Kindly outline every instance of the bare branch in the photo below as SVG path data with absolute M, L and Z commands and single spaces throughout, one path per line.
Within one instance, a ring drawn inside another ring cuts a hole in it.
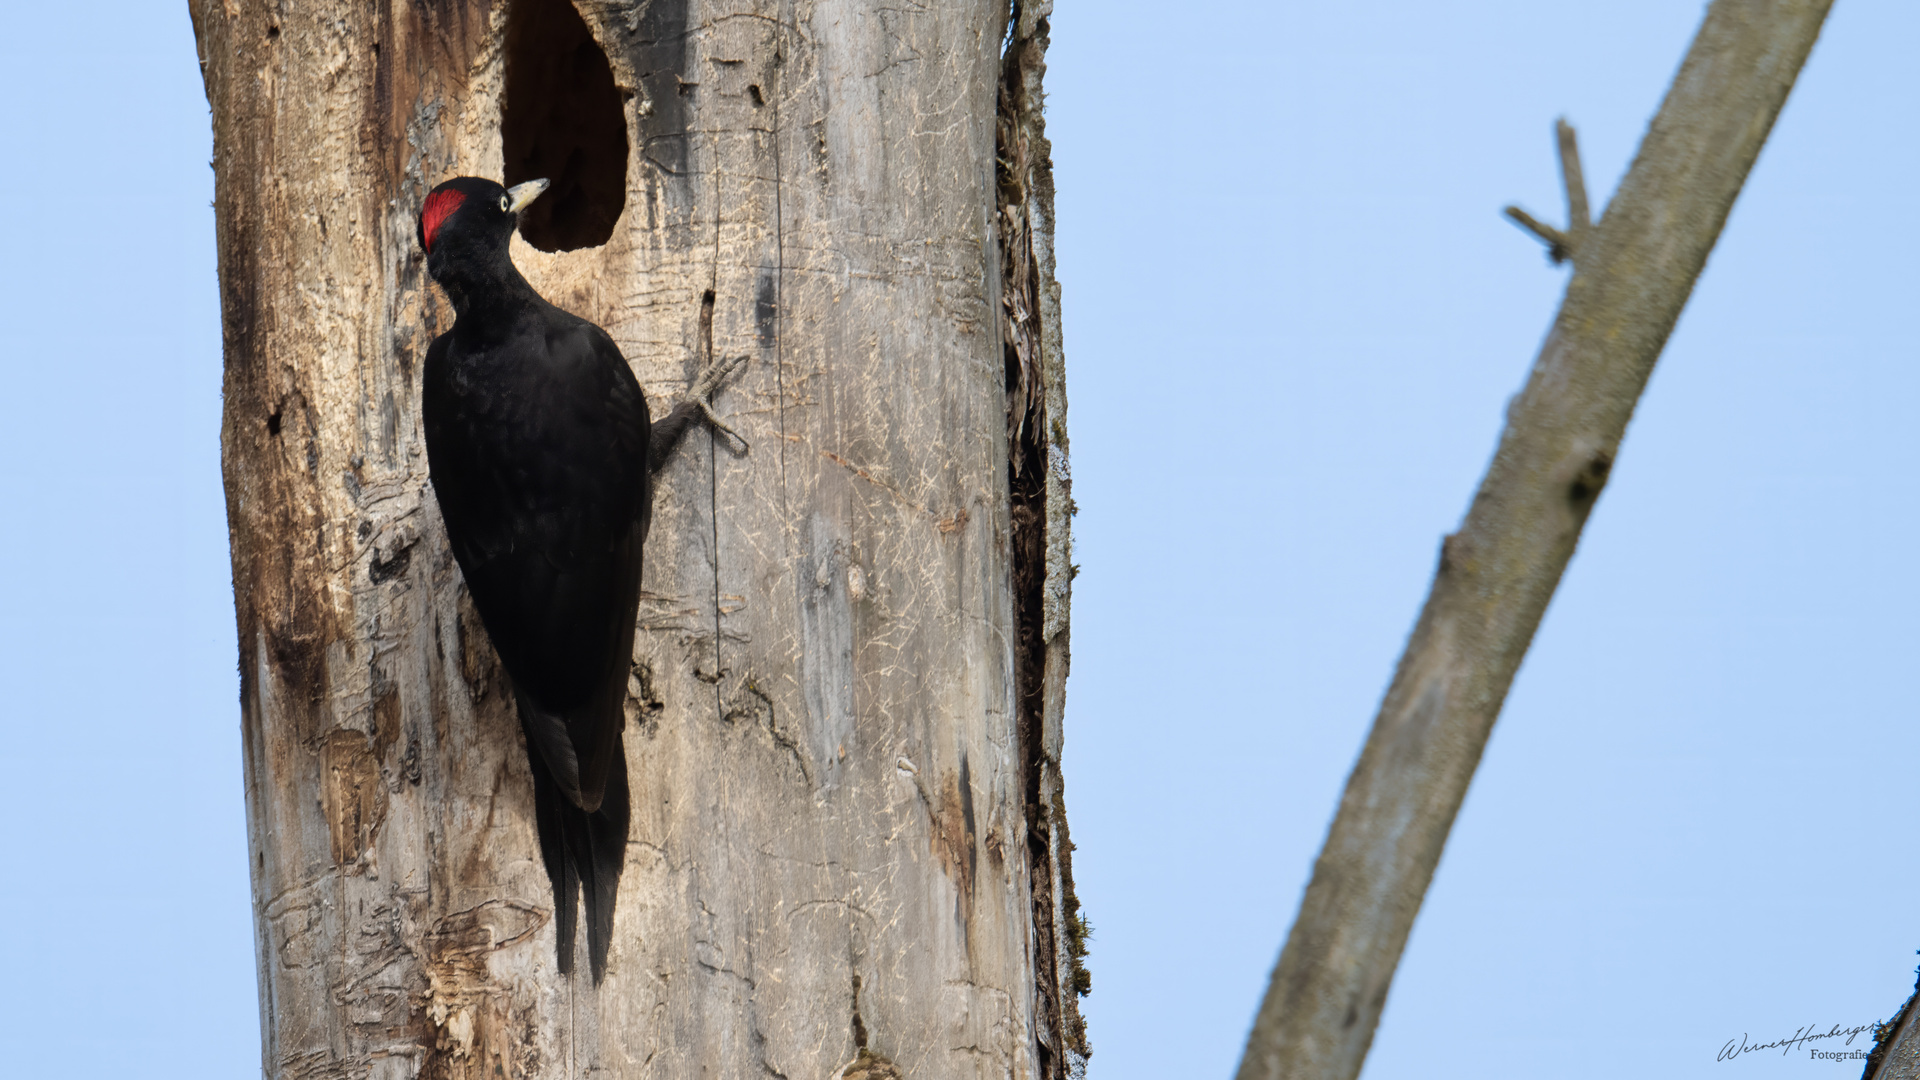
M 1585 200 L 1570 130 L 1562 128 L 1576 264 L 1560 311 L 1525 388 L 1512 405 L 1498 451 L 1459 531 L 1444 542 L 1433 587 L 1350 779 L 1247 1043 L 1238 1080 L 1351 1080 L 1360 1072 L 1407 937 L 1498 712 L 1607 476 L 1638 398 L 1827 14 L 1831 0 L 1715 0 L 1602 223 L 1581 228 Z M 1514 212 L 1514 219 L 1551 242 L 1552 233 Z

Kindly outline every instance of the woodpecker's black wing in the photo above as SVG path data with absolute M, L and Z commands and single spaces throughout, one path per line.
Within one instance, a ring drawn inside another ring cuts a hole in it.
M 615 344 L 597 327 L 540 302 L 506 332 L 477 343 L 462 342 L 458 329 L 434 341 L 425 362 L 422 409 L 432 478 L 454 552 L 483 623 L 511 678 L 530 752 L 543 857 L 554 887 L 562 969 L 571 969 L 574 885 L 584 886 L 595 981 L 603 971 L 630 810 L 621 732 L 651 494 L 648 464 L 649 419 L 644 395 Z

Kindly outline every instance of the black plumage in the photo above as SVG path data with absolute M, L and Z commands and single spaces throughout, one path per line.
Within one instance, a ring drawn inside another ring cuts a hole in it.
M 453 329 L 433 340 L 424 363 L 422 407 L 430 474 L 453 550 L 479 616 L 510 678 L 529 752 L 542 857 L 554 891 L 560 971 L 572 972 L 577 896 L 583 894 L 591 971 L 596 984 L 604 974 L 631 810 L 622 729 L 654 472 L 702 409 L 693 402 L 652 424 L 644 392 L 607 332 L 544 301 L 514 267 L 507 252 L 519 209 L 547 186 L 542 180 L 508 189 L 485 179 L 456 178 L 432 190 L 423 207 L 419 232 L 429 271 L 456 309 Z

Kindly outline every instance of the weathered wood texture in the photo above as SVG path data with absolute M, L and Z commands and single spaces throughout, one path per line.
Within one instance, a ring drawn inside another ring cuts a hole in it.
M 662 413 L 710 353 L 752 357 L 716 407 L 753 445 L 741 456 L 697 434 L 661 479 L 649 548 L 628 713 L 635 815 L 606 983 L 556 975 L 549 893 L 533 832 L 530 780 L 505 678 L 466 599 L 429 491 L 418 417 L 419 359 L 452 315 L 425 275 L 413 232 L 421 198 L 441 178 L 502 175 L 503 4 L 496 0 L 292 4 L 192 0 L 213 122 L 226 365 L 223 455 L 233 556 L 266 1076 L 276 1077 L 829 1076 L 864 1044 L 914 1077 L 1064 1076 L 1085 1048 L 1070 1001 L 1077 963 L 1058 768 L 1066 638 L 1065 410 L 1051 250 L 1051 193 L 1036 112 L 1046 7 L 1013 15 L 1027 62 L 1003 68 L 1009 9 L 987 0 L 941 5 L 853 0 L 637 0 L 578 4 L 622 91 L 630 144 L 625 209 L 605 246 L 547 255 L 515 240 L 514 258 L 545 296 L 609 329 Z M 1038 568 L 1018 556 L 1009 464 L 1009 396 L 1036 398 L 1027 440 L 1043 474 Z M 1024 333 L 1042 348 L 1009 394 L 1007 267 L 1025 259 L 1033 273 Z M 1039 149 L 1016 177 L 995 161 L 1005 71 L 1031 78 L 1012 118 Z M 1042 582 L 1044 614 L 1015 602 L 1019 580 Z
M 1249 1038 L 1238 1079 L 1314 1078 L 1349 1080 L 1360 1072 L 1405 942 L 1504 697 L 1606 480 L 1637 400 L 1824 21 L 1831 0 L 1715 0 L 1621 187 L 1600 221 L 1581 229 L 1581 210 L 1564 238 L 1576 270 L 1526 386 L 1510 405 L 1507 428 L 1463 524 L 1443 542 L 1436 579 L 1345 792 Z

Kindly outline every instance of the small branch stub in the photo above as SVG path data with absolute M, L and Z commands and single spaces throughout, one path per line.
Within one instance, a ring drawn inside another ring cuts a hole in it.
M 1590 212 L 1575 130 L 1562 118 L 1556 121 L 1556 133 L 1564 185 L 1568 206 L 1569 228 L 1564 232 L 1540 221 L 1515 205 L 1504 207 L 1505 215 L 1548 245 L 1550 259 L 1556 265 L 1573 258 L 1591 227 Z

